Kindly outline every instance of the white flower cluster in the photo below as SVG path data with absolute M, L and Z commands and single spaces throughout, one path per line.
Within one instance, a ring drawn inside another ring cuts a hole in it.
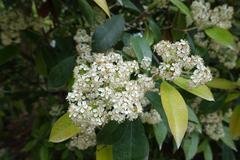
M 223 118 L 223 115 L 221 111 L 217 112 L 210 113 L 206 115 L 201 115 L 200 118 L 200 122 L 203 124 L 205 133 L 211 138 L 216 141 L 223 137 L 224 137 L 224 131 L 222 122 Z
M 74 37 L 75 42 L 76 40 L 77 46 L 76 44 L 76 49 L 79 55 L 79 59 L 77 59 L 83 62 L 87 62 L 85 61 L 92 62 L 93 62 L 93 58 L 91 54 L 91 46 L 90 48 L 91 41 L 91 37 L 87 34 L 86 30 L 82 29 L 79 29 Z M 79 61 L 78 63 L 80 63 Z
M 216 26 L 227 29 L 231 28 L 232 24 L 231 23 L 234 11 L 233 8 L 234 7 L 230 7 L 225 4 L 220 6 L 218 6 L 213 9 L 211 9 L 210 3 L 203 0 L 196 0 L 192 2 L 191 8 L 193 16 L 193 19 L 198 27 L 201 29 L 213 26 Z
M 81 133 L 72 140 L 72 146 L 76 145 L 80 149 L 85 149 L 96 144 L 95 136 L 95 129 L 103 126 L 110 121 L 116 121 L 120 123 L 126 120 L 130 120 L 131 121 L 140 117 L 143 113 L 143 109 L 148 103 L 144 94 L 148 91 L 154 89 L 154 82 L 151 77 L 139 73 L 140 69 L 137 61 L 124 61 L 121 55 L 114 52 L 105 53 L 96 53 L 92 56 L 89 44 L 90 44 L 91 39 L 87 34 L 85 30 L 79 30 L 74 38 L 77 43 L 77 49 L 79 56 L 77 60 L 77 64 L 74 69 L 74 83 L 72 87 L 72 91 L 68 93 L 67 99 L 69 103 L 69 115 L 76 125 L 78 125 L 81 129 Z M 158 120 L 159 115 L 154 114 Z
M 210 70 L 208 67 L 204 66 L 204 62 L 202 58 L 198 56 L 195 56 L 191 55 L 190 57 L 190 49 L 189 45 L 187 41 L 182 40 L 174 43 L 170 43 L 169 41 L 161 41 L 154 46 L 154 49 L 157 53 L 162 58 L 163 62 L 161 62 L 158 69 L 159 69 L 159 73 L 160 75 L 163 79 L 172 80 L 182 75 L 186 76 L 190 76 L 191 82 L 190 85 L 191 87 L 195 87 L 199 85 L 205 84 L 206 82 L 211 81 L 212 77 Z M 193 69 L 195 69 L 194 70 L 191 75 L 190 74 Z M 189 75 L 184 75 L 186 73 Z
M 46 19 L 38 17 L 39 18 L 28 17 L 23 14 L 20 11 L 16 10 L 6 10 L 8 11 L 1 12 L 0 15 L 0 22 L 1 40 L 3 45 L 8 46 L 6 45 L 16 44 L 21 42 L 20 33 L 22 31 L 28 28 L 28 27 L 32 27 L 34 29 L 32 30 L 38 31 L 44 27 L 45 26 L 46 26 L 50 27 L 52 22 L 50 19 Z
M 24 16 L 21 12 L 17 11 L 5 11 L 0 13 L 0 22 L 1 40 L 3 45 L 9 45 L 13 43 L 20 43 L 20 31 L 25 29 L 28 27 L 29 19 Z
M 232 69 L 236 66 L 238 57 L 238 53 L 239 53 L 238 49 L 235 50 L 227 47 L 225 47 L 215 42 L 211 41 L 209 45 L 209 50 L 208 52 L 210 57 L 213 58 L 217 58 L 221 64 L 222 63 L 226 68 L 230 69 Z
M 84 150 L 91 146 L 95 146 L 96 144 L 96 136 L 95 132 L 85 133 L 87 132 L 83 132 L 79 134 L 75 137 L 73 137 L 69 144 L 70 149 L 71 148 L 75 147 L 79 149 L 80 150 Z
M 146 70 L 150 70 L 151 68 L 151 60 L 152 62 L 151 58 L 147 57 L 144 57 L 141 62 L 140 64 L 141 68 L 142 68 Z
M 203 32 L 197 32 L 194 36 L 194 40 L 197 45 L 204 48 L 208 48 L 208 53 L 211 58 L 217 58 L 219 61 L 221 63 L 226 67 L 229 69 L 233 69 L 236 65 L 238 57 L 238 54 L 240 49 L 239 45 L 236 49 L 232 49 L 228 47 L 223 46 L 211 40 L 209 40 Z
M 154 124 L 158 123 L 162 120 L 160 114 L 156 111 L 158 110 L 152 109 L 148 112 L 146 112 L 142 113 L 141 118 L 141 119 L 143 123 Z

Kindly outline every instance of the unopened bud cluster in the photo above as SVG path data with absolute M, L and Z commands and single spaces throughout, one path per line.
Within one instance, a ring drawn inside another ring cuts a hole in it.
M 204 84 L 212 79 L 212 76 L 209 68 L 204 65 L 204 62 L 202 58 L 196 55 L 190 55 L 190 47 L 187 41 L 182 40 L 174 43 L 170 43 L 169 41 L 164 41 L 164 40 L 157 43 L 154 47 L 154 49 L 161 58 L 162 58 L 163 62 L 160 63 L 158 70 L 160 75 L 163 79 L 172 80 L 173 80 L 178 77 L 183 76 L 190 76 L 191 81 L 189 85 L 192 87 L 195 87 Z
M 230 7 L 225 4 L 220 6 L 218 6 L 213 9 L 211 9 L 210 3 L 203 0 L 196 0 L 192 3 L 191 7 L 193 18 L 193 19 L 198 27 L 202 29 L 213 26 L 216 26 L 227 29 L 231 28 L 232 24 L 231 23 L 233 15 L 234 12 L 233 7 Z

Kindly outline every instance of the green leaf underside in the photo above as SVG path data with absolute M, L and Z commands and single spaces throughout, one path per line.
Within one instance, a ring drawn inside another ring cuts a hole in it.
M 197 133 L 193 133 L 191 136 L 191 137 L 184 139 L 183 144 L 183 149 L 185 154 L 186 160 L 191 160 L 195 155 L 197 153 L 199 141 L 199 135 Z
M 179 77 L 175 79 L 174 78 L 174 83 L 180 87 L 181 88 L 193 94 L 209 101 L 214 101 L 214 98 L 211 91 L 210 90 L 206 85 L 202 85 L 197 87 L 192 87 L 194 88 L 189 87 L 189 84 L 190 80 L 182 78 L 183 77 Z
M 175 88 L 165 81 L 161 83 L 160 90 L 161 99 L 163 106 L 165 112 L 167 116 L 169 126 L 174 138 L 178 148 L 179 148 L 180 145 L 183 138 L 188 125 L 188 111 L 187 106 L 184 100 L 181 95 Z
M 224 137 L 220 139 L 227 145 L 227 146 L 236 151 L 237 151 L 237 150 L 232 137 L 230 133 L 230 131 L 228 127 L 224 126 Z
M 52 142 L 56 143 L 64 141 L 74 136 L 78 133 L 80 132 L 80 128 L 74 125 L 73 121 L 70 119 L 69 114 L 70 113 L 66 113 L 58 119 L 54 124 L 51 131 L 49 139 L 50 142 Z

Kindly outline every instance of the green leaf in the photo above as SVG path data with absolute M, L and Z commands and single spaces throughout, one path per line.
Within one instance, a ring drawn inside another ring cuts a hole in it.
M 160 28 L 153 19 L 149 18 L 148 21 L 149 24 L 149 28 L 152 33 L 154 37 L 154 41 L 157 42 L 159 42 L 161 38 L 161 29 Z
M 112 145 L 97 145 L 96 158 L 96 160 L 112 160 L 113 158 L 112 149 Z
M 118 1 L 123 7 L 134 10 L 135 11 L 140 12 L 140 11 L 136 6 L 136 5 L 129 0 L 118 0 Z
M 217 27 L 213 27 L 213 28 L 206 29 L 205 32 L 208 36 L 218 43 L 227 47 L 231 47 L 234 46 L 234 37 L 228 30 L 221 28 Z
M 210 90 L 206 85 L 202 85 L 197 87 L 189 87 L 190 80 L 182 78 L 183 77 L 179 77 L 174 79 L 174 83 L 180 87 L 181 88 L 193 94 L 209 101 L 214 101 L 214 98 Z
M 134 51 L 136 55 L 139 62 L 141 62 L 144 57 L 150 57 L 148 58 L 152 59 L 152 52 L 147 42 L 143 37 L 137 36 L 132 36 L 130 39 L 130 44 Z
M 238 87 L 236 83 L 237 82 L 233 82 L 225 79 L 220 78 L 216 78 L 211 81 L 207 83 L 207 87 L 208 86 L 212 88 L 223 89 L 227 90 L 230 89 L 234 89 Z
M 54 124 L 51 131 L 49 139 L 50 142 L 52 142 L 56 143 L 64 141 L 74 136 L 78 133 L 80 132 L 80 128 L 74 125 L 73 121 L 70 119 L 69 114 L 70 113 L 66 113 L 58 119 Z
M 222 159 L 220 160 L 236 160 L 234 152 L 231 150 L 233 149 L 231 149 L 225 145 L 223 143 L 221 147 L 222 149 L 220 150 L 222 150 L 221 154 L 222 152 Z
M 123 17 L 119 15 L 116 15 L 111 18 L 112 19 L 107 20 L 104 24 L 96 28 L 96 30 L 93 36 L 93 45 L 92 43 L 93 50 L 98 52 L 105 51 L 109 49 L 114 45 L 120 40 L 124 30 L 124 19 Z
M 175 88 L 165 81 L 161 83 L 160 90 L 161 99 L 163 106 L 164 109 L 167 116 L 169 126 L 174 138 L 177 145 L 177 147 L 178 149 L 180 145 L 186 131 L 188 124 L 188 111 L 187 106 L 182 96 L 181 95 Z
M 0 65 L 1 65 L 9 61 L 15 57 L 16 55 L 20 53 L 18 46 L 14 45 L 9 45 L 11 46 L 5 46 L 7 47 L 0 48 Z
M 124 123 L 126 126 L 122 135 L 119 139 L 113 146 L 113 160 L 143 160 L 148 159 L 149 149 L 148 139 L 147 138 L 145 134 L 143 124 L 138 120 L 131 122 L 124 122 Z
M 224 102 L 226 98 L 227 94 L 223 92 L 217 92 L 215 95 L 216 98 L 215 101 L 202 101 L 199 106 L 200 106 L 199 109 L 200 112 L 207 113 L 211 113 L 216 111 L 220 109 L 224 104 Z
M 224 126 L 224 137 L 220 139 L 227 145 L 227 146 L 236 151 L 237 151 L 236 147 L 233 141 L 232 137 L 230 133 L 230 131 L 228 127 Z
M 101 8 L 102 8 L 103 11 L 110 17 L 111 17 L 110 13 L 106 0 L 94 0 L 95 3 Z
M 205 139 L 199 146 L 198 151 L 199 152 L 203 152 L 204 156 L 204 159 L 207 160 L 213 160 L 213 154 L 210 146 L 208 140 Z
M 44 144 L 40 149 L 40 160 L 49 160 L 50 158 L 48 149 Z
M 37 71 L 44 76 L 47 76 L 48 72 L 47 69 L 47 65 L 45 61 L 42 53 L 41 52 L 37 54 L 36 57 L 35 62 L 36 66 L 35 66 Z
M 191 13 L 189 9 L 184 3 L 179 0 L 170 0 L 175 6 L 179 8 L 181 12 L 187 16 L 191 17 Z
M 56 88 L 61 87 L 67 83 L 67 82 L 71 77 L 73 70 L 75 62 L 75 60 L 74 55 L 63 60 L 54 67 L 51 70 L 48 77 L 48 86 L 52 88 Z
M 87 1 L 88 0 L 78 0 L 79 8 L 82 13 L 89 23 L 90 24 L 94 24 L 95 20 L 95 17 L 94 12 L 92 8 Z
M 189 138 L 185 138 L 183 142 L 183 148 L 185 155 L 186 160 L 191 160 L 195 155 L 197 153 L 199 141 L 199 135 L 197 133 L 193 133 Z
M 240 122 L 240 115 L 239 117 L 240 113 L 240 105 L 239 105 L 237 106 L 236 106 L 231 117 L 230 124 L 229 129 L 230 127 L 230 132 L 233 138 L 236 139 L 240 137 L 240 124 L 239 126 Z
M 123 133 L 126 127 L 127 126 L 123 123 L 120 124 L 114 121 L 110 121 L 112 122 L 107 123 L 100 131 L 97 135 L 97 144 L 113 144 L 117 141 L 118 141 L 121 136 Z
M 161 151 L 162 145 L 167 135 L 168 131 L 167 127 L 165 126 L 163 122 L 159 122 L 159 123 L 153 125 L 153 126 L 155 137 L 159 145 L 159 148 Z

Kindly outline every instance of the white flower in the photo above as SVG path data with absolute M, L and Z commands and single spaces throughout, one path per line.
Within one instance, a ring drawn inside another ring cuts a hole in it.
M 93 56 L 89 53 L 88 55 L 91 56 L 92 62 L 86 61 L 84 56 L 79 55 L 76 66 L 74 69 L 74 83 L 72 87 L 72 91 L 68 93 L 67 99 L 69 103 L 69 110 L 68 108 L 69 115 L 73 122 L 81 128 L 85 132 L 94 132 L 95 128 L 103 126 L 111 120 L 116 121 L 120 123 L 126 120 L 130 120 L 131 121 L 137 119 L 143 112 L 143 107 L 149 104 L 142 100 L 145 100 L 144 93 L 154 88 L 154 83 L 151 77 L 144 74 L 139 74 L 139 64 L 135 61 L 124 61 L 121 55 L 111 52 L 105 54 L 101 53 L 95 54 Z M 86 143 L 87 145 L 79 147 L 83 149 L 95 143 Z M 136 78 L 131 79 L 133 74 Z M 79 140 L 78 139 L 79 143 L 85 143 Z M 80 137 L 85 135 L 79 135 Z
M 160 114 L 156 111 L 158 110 L 152 109 L 151 108 L 150 112 L 145 112 L 141 115 L 141 119 L 143 123 L 154 124 L 158 123 L 162 120 Z
M 201 29 L 203 29 L 212 26 L 216 26 L 227 29 L 231 28 L 232 24 L 231 23 L 234 11 L 232 7 L 227 6 L 226 4 L 219 6 L 218 6 L 213 9 L 210 8 L 210 3 L 203 0 L 196 0 L 192 2 L 191 8 L 193 16 L 193 19 L 198 27 Z
M 192 87 L 196 87 L 196 86 L 204 84 L 212 79 L 212 76 L 209 68 L 204 66 L 204 62 L 202 58 L 198 56 L 195 56 L 191 55 L 190 57 L 190 46 L 189 46 L 187 41 L 181 40 L 180 41 L 173 43 L 168 42 L 170 41 L 161 41 L 154 46 L 154 49 L 157 53 L 162 58 L 163 62 L 160 63 L 158 70 L 161 77 L 161 78 L 169 80 L 173 80 L 178 77 L 183 76 L 189 76 L 192 81 L 189 85 Z M 194 70 L 191 76 L 191 73 L 194 68 Z

